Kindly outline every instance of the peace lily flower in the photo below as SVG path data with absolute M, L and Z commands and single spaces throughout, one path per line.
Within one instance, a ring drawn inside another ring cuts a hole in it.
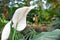
M 2 32 L 1 39 L 2 40 L 7 40 L 9 37 L 10 32 L 11 28 L 10 29 L 11 26 L 10 25 L 12 20 L 13 24 L 12 27 L 18 31 L 21 31 L 25 29 L 26 25 L 26 17 L 30 10 L 31 10 L 37 6 L 35 5 L 36 6 L 24 7 L 20 8 L 16 10 L 12 18 L 5 26 Z M 17 28 L 16 27 L 16 23 L 18 23 Z

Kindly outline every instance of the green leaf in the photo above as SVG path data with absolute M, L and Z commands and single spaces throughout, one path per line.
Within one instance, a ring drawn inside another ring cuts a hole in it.
M 33 37 L 32 40 L 58 40 L 60 36 L 60 29 L 56 29 L 56 30 L 49 32 L 43 32 Z

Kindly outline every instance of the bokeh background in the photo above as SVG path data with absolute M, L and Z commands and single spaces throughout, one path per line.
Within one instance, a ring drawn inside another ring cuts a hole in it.
M 27 16 L 27 28 L 33 28 L 35 31 L 32 32 L 33 34 L 32 35 L 37 33 L 34 32 L 36 31 L 37 32 L 39 33 L 45 31 L 46 32 L 51 31 L 56 29 L 60 29 L 60 0 L 0 0 L 0 36 L 1 34 L 1 33 L 5 24 L 8 22 L 9 22 L 13 15 L 16 9 L 26 6 L 32 6 L 37 5 L 37 7 L 30 11 L 28 15 Z M 26 30 L 25 32 L 27 32 Z M 27 29 L 27 30 L 28 30 L 29 29 Z

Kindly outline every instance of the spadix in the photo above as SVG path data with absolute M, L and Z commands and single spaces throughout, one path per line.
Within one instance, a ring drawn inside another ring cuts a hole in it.
M 14 28 L 18 31 L 21 31 L 25 29 L 26 25 L 26 17 L 29 11 L 35 7 L 37 6 L 32 6 L 30 7 L 23 7 L 16 10 L 12 18 L 5 26 L 2 32 L 1 40 L 7 40 L 9 37 L 10 32 L 11 28 L 10 25 L 12 20 L 13 24 L 12 27 Z M 16 24 L 18 23 L 17 28 L 16 28 Z

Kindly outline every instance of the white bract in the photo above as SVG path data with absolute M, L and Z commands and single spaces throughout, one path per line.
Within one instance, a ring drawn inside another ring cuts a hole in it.
M 11 25 L 11 22 L 12 20 L 13 24 L 12 27 L 14 28 L 18 31 L 21 31 L 25 29 L 26 25 L 26 17 L 30 10 L 34 8 L 35 7 L 36 7 L 36 5 L 34 6 L 27 7 L 23 7 L 16 10 L 13 16 L 14 17 L 12 17 L 11 21 L 10 21 L 6 24 L 2 32 L 1 39 L 2 40 L 7 40 L 9 37 L 10 32 L 11 28 L 10 23 Z M 17 28 L 16 28 L 16 24 L 18 23 Z

